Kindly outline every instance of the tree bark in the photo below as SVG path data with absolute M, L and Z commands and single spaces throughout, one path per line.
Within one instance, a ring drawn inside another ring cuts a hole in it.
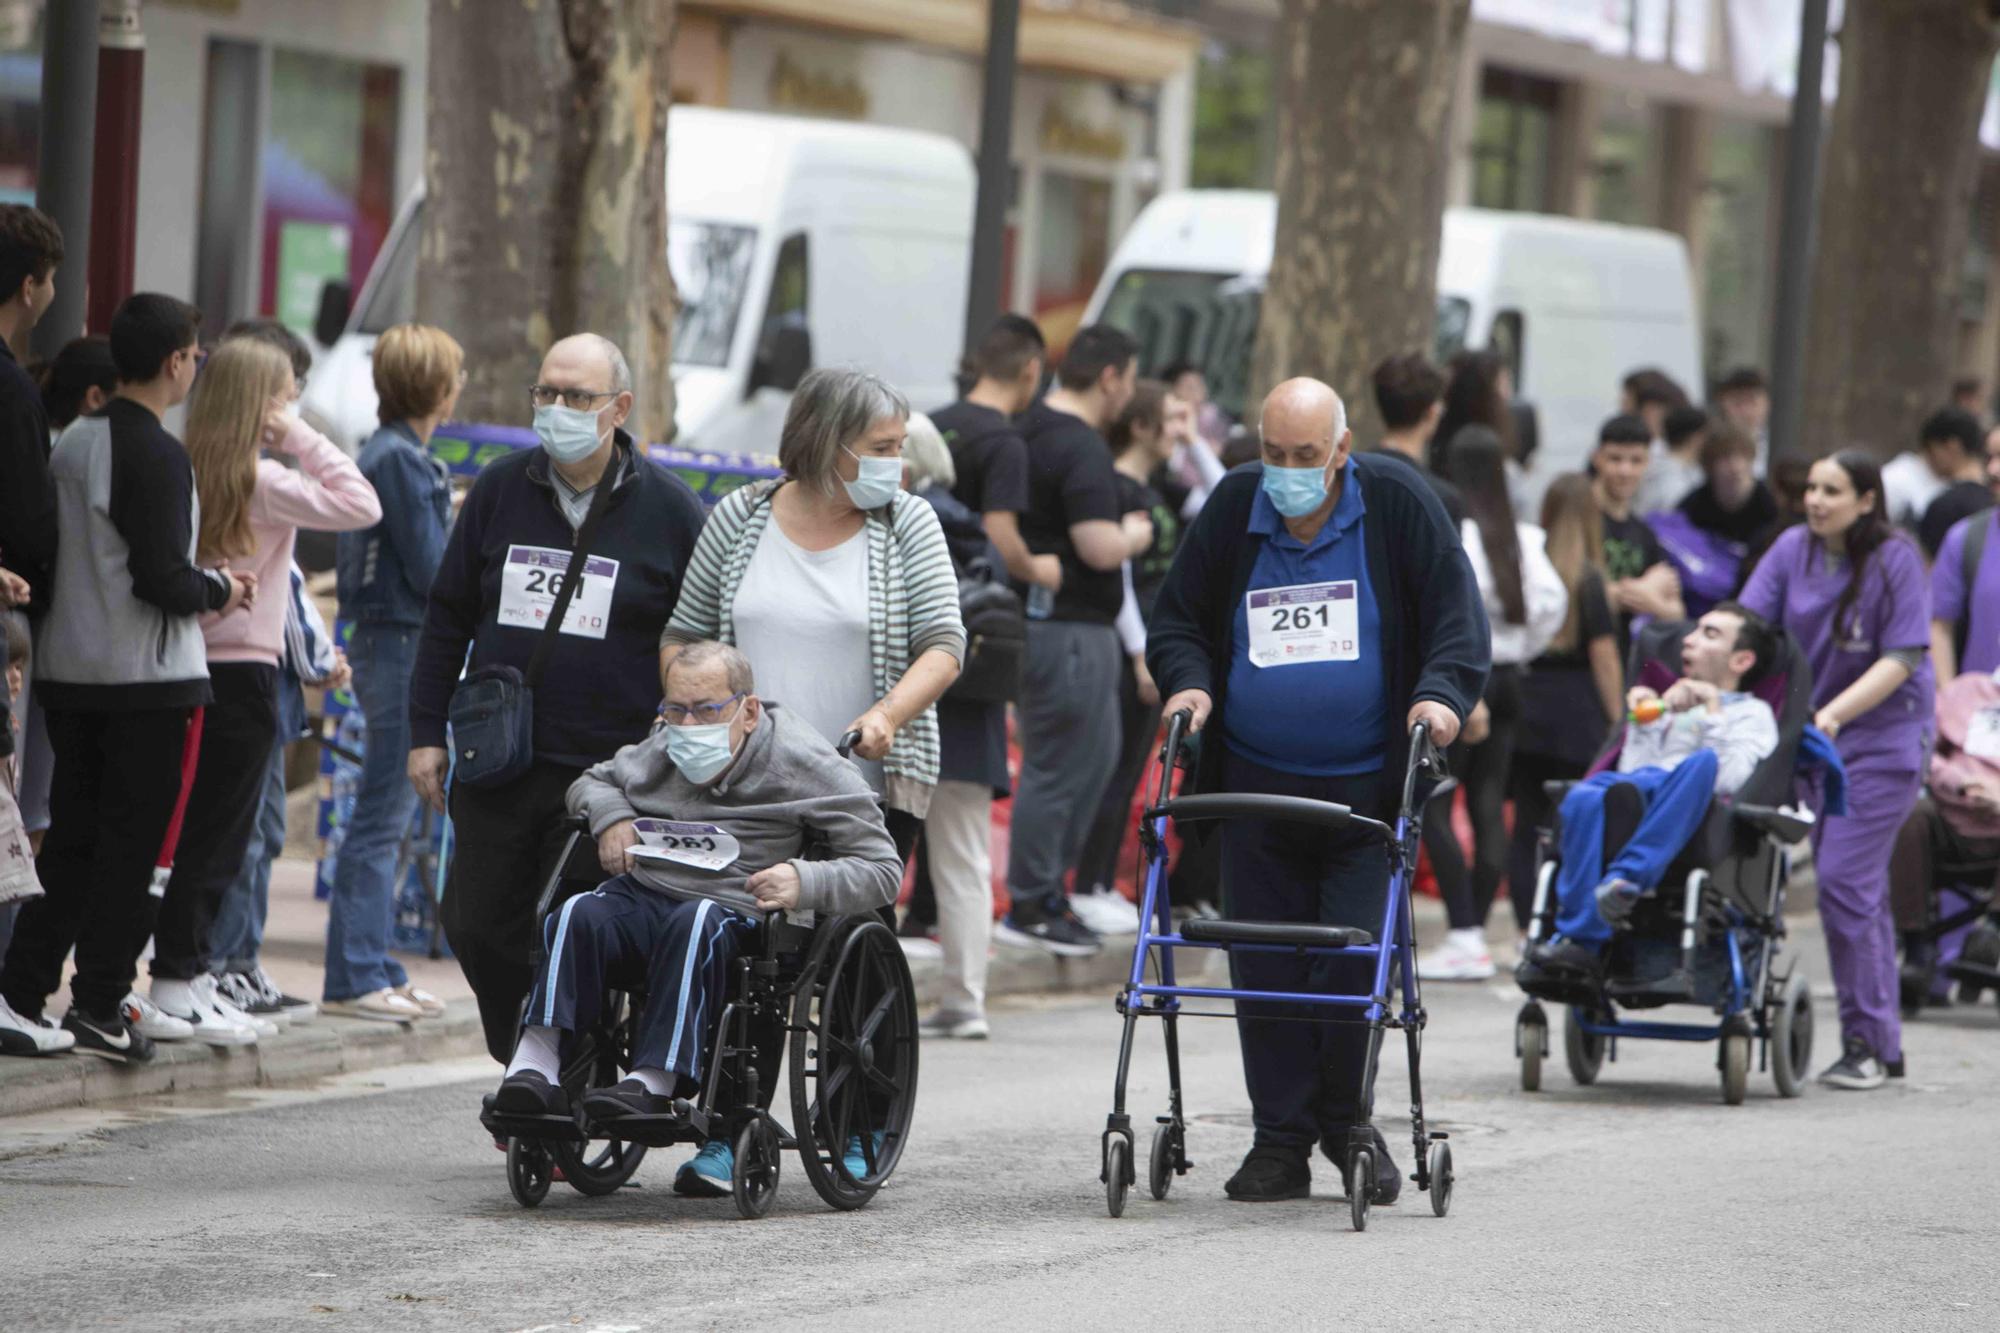
M 1922 416 L 1946 400 L 1953 369 L 1955 322 L 1980 152 L 1978 127 L 2000 34 L 1996 0 L 1849 0 L 1840 34 L 1840 87 L 1824 158 L 1809 311 L 1800 446 L 1815 456 L 1857 446 L 1887 457 L 1913 443 Z
M 1471 0 L 1287 0 L 1278 38 L 1276 184 L 1278 210 L 1274 256 L 1262 307 L 1250 382 L 1258 395 L 1285 378 L 1307 374 L 1331 384 L 1346 399 L 1350 422 L 1365 439 L 1379 423 L 1368 376 L 1382 357 L 1432 345 L 1442 213 L 1446 194 L 1449 111 Z
M 633 370 L 636 403 L 628 428 L 642 441 L 665 440 L 672 432 L 671 340 L 676 300 L 666 261 L 666 140 L 675 0 L 431 0 L 429 12 L 426 196 L 418 271 L 418 318 L 449 330 L 466 348 L 469 379 L 458 413 L 470 421 L 521 422 L 529 412 L 526 394 L 548 345 L 581 330 L 599 333 L 620 345 Z

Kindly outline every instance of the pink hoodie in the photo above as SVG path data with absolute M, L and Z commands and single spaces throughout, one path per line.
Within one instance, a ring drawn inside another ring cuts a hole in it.
M 250 559 L 233 562 L 233 568 L 254 572 L 259 580 L 255 605 L 223 616 L 209 615 L 201 619 L 210 662 L 258 662 L 279 665 L 283 652 L 285 611 L 290 594 L 289 577 L 297 529 L 336 532 L 370 528 L 382 519 L 376 492 L 346 453 L 296 418 L 275 451 L 293 456 L 300 465 L 296 471 L 271 458 L 259 458 L 249 516 L 257 547 Z

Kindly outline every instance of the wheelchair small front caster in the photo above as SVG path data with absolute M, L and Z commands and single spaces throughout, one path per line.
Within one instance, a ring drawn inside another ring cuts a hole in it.
M 1430 1148 L 1429 1169 L 1431 1203 L 1435 1216 L 1442 1218 L 1446 1216 L 1450 1205 L 1454 1179 L 1450 1144 L 1443 1142 L 1434 1142 Z
M 1127 1192 L 1133 1178 L 1130 1143 L 1120 1134 L 1114 1134 L 1109 1137 L 1105 1150 L 1104 1169 L 1107 1207 L 1111 1218 L 1121 1217 L 1125 1207 Z
M 781 1152 L 776 1133 L 767 1122 L 760 1119 L 746 1124 L 738 1133 L 734 1142 L 731 1191 L 740 1216 L 747 1220 L 759 1219 L 768 1213 L 776 1197 L 781 1167 Z
M 510 1136 L 507 1152 L 508 1179 L 511 1192 L 521 1206 L 529 1208 L 538 1206 L 548 1194 L 552 1181 L 552 1159 L 542 1144 Z
M 1351 1221 L 1354 1231 L 1365 1231 L 1368 1221 L 1371 1199 L 1375 1183 L 1375 1167 L 1373 1151 L 1369 1146 L 1359 1146 L 1350 1152 L 1348 1177 Z

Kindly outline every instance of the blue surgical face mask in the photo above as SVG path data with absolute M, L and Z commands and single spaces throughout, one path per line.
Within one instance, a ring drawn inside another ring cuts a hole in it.
M 597 411 L 573 409 L 558 403 L 535 407 L 534 428 L 543 446 L 550 456 L 558 462 L 575 463 L 587 458 L 599 448 L 608 432 L 599 433 Z
M 1261 487 L 1281 516 L 1289 518 L 1301 517 L 1314 511 L 1325 501 L 1328 493 L 1325 467 L 1296 468 L 1276 467 L 1267 463 L 1263 466 Z
M 859 475 L 855 481 L 842 481 L 852 502 L 860 510 L 873 510 L 889 504 L 900 488 L 903 474 L 903 461 L 900 457 L 888 458 L 855 455 L 851 450 L 844 450 L 857 460 Z
M 722 772 L 731 760 L 730 733 L 733 723 L 719 723 L 666 727 L 668 754 L 678 771 L 695 785 L 705 785 Z

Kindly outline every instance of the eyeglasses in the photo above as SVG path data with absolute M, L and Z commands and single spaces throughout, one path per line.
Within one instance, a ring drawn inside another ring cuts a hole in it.
M 714 725 L 725 720 L 724 715 L 732 705 L 746 697 L 745 693 L 736 693 L 719 702 L 704 702 L 686 706 L 663 701 L 658 713 L 669 725 L 680 726 L 693 722 L 705 725 Z
M 532 405 L 538 408 L 554 406 L 558 401 L 572 410 L 586 410 L 592 407 L 598 400 L 617 397 L 619 391 L 591 391 L 579 388 L 564 388 L 543 384 L 536 384 L 529 387 L 528 392 Z

